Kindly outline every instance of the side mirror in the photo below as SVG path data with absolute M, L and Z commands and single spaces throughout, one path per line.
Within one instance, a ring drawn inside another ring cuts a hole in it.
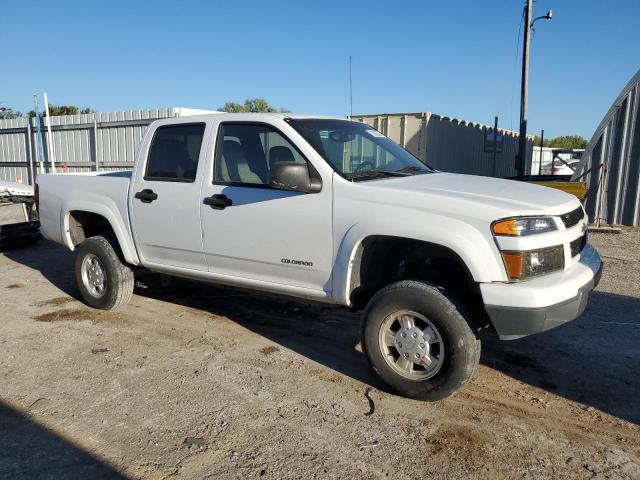
M 269 177 L 269 185 L 273 188 L 291 191 L 297 191 L 307 193 L 316 193 L 321 191 L 322 185 L 320 181 L 310 178 L 308 166 L 304 163 L 284 161 L 274 163 L 271 167 Z

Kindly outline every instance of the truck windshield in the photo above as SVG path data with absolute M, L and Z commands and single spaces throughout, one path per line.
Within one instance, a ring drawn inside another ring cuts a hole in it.
M 392 177 L 431 173 L 432 169 L 390 139 L 368 125 L 363 123 L 344 120 L 326 119 L 285 119 L 328 163 L 345 178 L 355 181 L 386 177 Z

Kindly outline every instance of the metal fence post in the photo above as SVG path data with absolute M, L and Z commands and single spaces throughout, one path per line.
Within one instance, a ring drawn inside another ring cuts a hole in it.
M 97 123 L 96 115 L 94 112 L 93 117 L 93 141 L 94 145 L 93 152 L 96 172 L 100 171 L 99 170 L 98 152 Z
M 27 126 L 25 131 L 26 137 L 27 157 L 29 177 L 29 185 L 35 185 L 34 169 L 33 160 L 33 155 L 31 137 L 31 128 L 29 118 L 27 121 Z
M 493 141 L 494 139 L 493 152 L 493 177 L 496 177 L 497 171 L 497 146 L 498 124 L 498 116 L 495 116 L 494 120 Z

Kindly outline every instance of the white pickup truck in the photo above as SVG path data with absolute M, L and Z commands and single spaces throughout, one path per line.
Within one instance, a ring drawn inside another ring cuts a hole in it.
M 362 309 L 361 346 L 372 367 L 392 389 L 411 397 L 436 401 L 452 394 L 470 379 L 480 358 L 479 330 L 492 329 L 503 339 L 513 339 L 540 332 L 577 318 L 584 311 L 589 293 L 598 282 L 602 268 L 599 254 L 587 243 L 587 219 L 579 201 L 566 193 L 525 183 L 435 171 L 368 125 L 343 119 L 282 114 L 211 114 L 155 121 L 147 130 L 131 172 L 38 176 L 39 209 L 43 235 L 76 251 L 75 270 L 78 287 L 87 304 L 99 309 L 113 309 L 128 302 L 134 287 L 134 270 L 142 268 L 196 280 L 253 289 Z

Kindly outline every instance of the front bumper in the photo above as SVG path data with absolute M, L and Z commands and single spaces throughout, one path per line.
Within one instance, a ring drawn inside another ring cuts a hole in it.
M 480 285 L 486 310 L 500 338 L 504 340 L 515 339 L 550 329 L 577 318 L 581 315 L 586 307 L 589 293 L 598 285 L 601 276 L 603 265 L 598 253 L 589 244 L 581 254 L 580 261 L 567 270 L 529 281 L 517 283 L 484 283 Z

